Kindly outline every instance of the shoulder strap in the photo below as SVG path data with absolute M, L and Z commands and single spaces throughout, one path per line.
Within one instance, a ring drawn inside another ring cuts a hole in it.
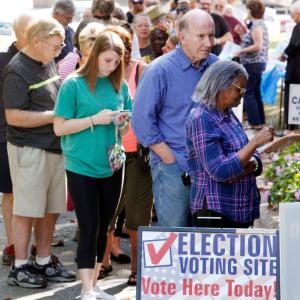
M 135 82 L 137 87 L 139 80 L 139 62 L 138 62 L 135 67 L 136 67 L 135 78 Z

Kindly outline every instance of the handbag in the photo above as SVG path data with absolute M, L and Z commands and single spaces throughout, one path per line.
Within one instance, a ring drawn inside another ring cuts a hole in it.
M 120 137 L 120 133 L 117 126 L 115 126 L 115 137 L 116 141 L 115 144 L 110 147 L 108 152 L 109 164 L 112 171 L 114 172 L 118 171 L 122 167 L 126 160 L 125 150 L 123 146 L 122 145 L 118 143 L 118 141 Z

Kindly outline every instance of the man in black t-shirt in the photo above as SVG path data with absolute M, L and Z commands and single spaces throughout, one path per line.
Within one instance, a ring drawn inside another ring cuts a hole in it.
M 232 36 L 230 32 L 228 24 L 226 22 L 223 17 L 217 14 L 212 13 L 212 0 L 198 0 L 199 2 L 199 8 L 205 11 L 210 14 L 214 21 L 215 25 L 215 35 L 214 46 L 212 49 L 212 53 L 216 55 L 220 54 L 222 50 L 222 46 L 228 41 L 232 42 L 233 40 Z
M 1 264 L 8 266 L 14 263 L 14 259 L 15 255 L 12 231 L 13 205 L 13 198 L 11 177 L 9 167 L 7 151 L 7 123 L 6 121 L 3 103 L 0 92 L 0 191 L 2 194 L 2 208 L 3 220 L 5 225 L 7 237 L 7 241 L 5 249 L 3 250 Z M 0 79 L 7 65 L 11 60 L 19 51 L 21 49 L 26 46 L 27 42 L 24 32 L 24 28 L 34 19 L 30 14 L 22 14 L 14 19 L 13 26 L 14 32 L 17 40 L 8 48 L 7 52 L 0 53 Z M 1 81 L 0 83 L 0 89 L 1 91 Z
M 13 235 L 15 246 L 15 262 L 10 271 L 7 281 L 9 285 L 31 288 L 46 287 L 46 280 L 63 282 L 76 280 L 76 274 L 65 270 L 61 264 L 51 259 L 51 245 L 55 223 L 59 214 L 65 210 L 65 182 L 63 160 L 59 138 L 55 136 L 53 128 L 53 110 L 60 83 L 54 59 L 63 47 L 64 29 L 57 21 L 51 18 L 33 21 L 27 31 L 28 45 L 12 58 L 3 75 L 2 88 L 2 94 L 8 127 L 7 136 L 7 146 L 14 196 L 13 217 Z M 35 224 L 35 238 L 37 249 L 36 259 L 32 266 L 29 265 L 27 252 L 30 239 L 33 220 Z
M 144 12 L 145 7 L 144 6 L 144 0 L 129 0 L 130 12 L 129 10 L 126 14 L 127 18 L 127 22 L 130 24 L 134 23 L 133 22 L 134 16 L 140 13 Z

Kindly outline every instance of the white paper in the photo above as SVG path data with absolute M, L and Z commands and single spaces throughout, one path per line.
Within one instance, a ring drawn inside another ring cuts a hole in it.
M 230 42 L 227 41 L 224 45 L 222 51 L 219 56 L 220 59 L 223 60 L 229 59 L 229 60 L 235 57 L 236 53 L 238 53 L 241 49 L 242 48 L 238 45 L 234 43 Z

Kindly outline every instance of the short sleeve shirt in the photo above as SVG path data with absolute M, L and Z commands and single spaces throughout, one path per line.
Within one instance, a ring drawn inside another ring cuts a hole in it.
M 55 109 L 55 115 L 67 119 L 77 119 L 89 117 L 104 109 L 109 109 L 113 111 L 120 110 L 132 110 L 132 104 L 127 85 L 123 83 L 119 93 L 115 91 L 113 86 L 108 77 L 102 78 L 98 77 L 96 83 L 95 91 L 93 93 L 88 86 L 85 77 L 74 75 L 64 81 L 59 93 Z M 65 166 L 66 170 L 82 175 L 98 178 L 110 177 L 113 173 L 109 165 L 108 156 L 109 149 L 116 143 L 115 125 L 112 123 L 107 125 L 100 125 L 94 126 L 93 131 L 89 128 L 73 134 L 62 136 L 61 143 L 65 159 Z M 118 139 L 119 144 L 122 142 Z
M 219 38 L 226 34 L 226 33 L 230 31 L 229 27 L 227 23 L 222 16 L 212 13 L 211 16 L 213 19 L 215 26 L 215 38 Z M 212 53 L 216 55 L 218 55 L 221 53 L 222 49 L 221 45 L 217 45 L 212 48 Z
M 54 109 L 56 98 L 61 82 L 60 77 L 58 76 L 56 67 L 54 61 L 46 65 L 31 58 L 22 52 L 17 53 L 8 65 L 3 77 L 2 94 L 5 109 L 16 109 L 34 112 L 52 111 Z M 31 128 L 27 128 L 8 125 L 7 140 L 11 143 L 17 146 L 29 146 L 42 149 L 47 151 L 60 153 L 61 151 L 59 138 L 54 135 L 53 124 L 48 124 L 42 126 Z
M 2 74 L 4 73 L 6 67 L 10 61 L 19 51 L 15 46 L 14 42 L 9 48 L 7 52 L 0 53 L 0 78 L 2 78 Z M 1 90 L 2 81 L 1 79 L 0 86 L 0 135 L 0 143 L 6 143 L 7 125 L 6 119 L 5 118 L 5 114 Z

